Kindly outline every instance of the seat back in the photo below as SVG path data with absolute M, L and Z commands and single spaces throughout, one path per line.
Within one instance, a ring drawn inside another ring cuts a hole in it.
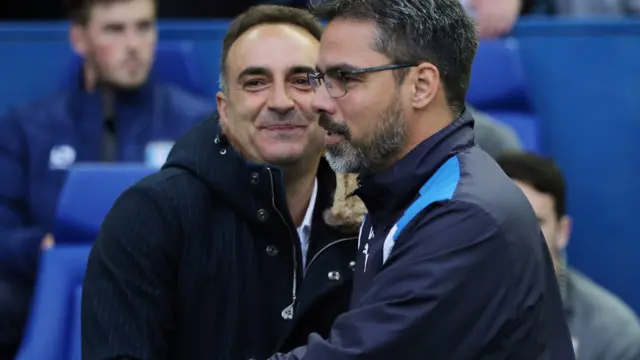
M 532 111 L 527 89 L 526 81 L 518 49 L 518 42 L 514 39 L 495 39 L 493 40 L 484 40 L 479 43 L 473 65 L 470 83 L 467 95 L 467 101 L 482 110 L 495 109 L 517 111 L 531 113 Z
M 537 153 L 542 153 L 539 126 L 539 120 L 532 108 L 527 88 L 527 84 L 519 52 L 518 42 L 514 39 L 481 40 L 474 61 L 470 85 L 467 95 L 467 101 L 477 108 L 503 123 L 513 128 L 522 142 L 524 150 Z
M 71 167 L 68 172 L 67 178 L 59 197 L 58 208 L 53 227 L 53 234 L 58 244 L 92 243 L 97 235 L 104 218 L 118 197 L 128 188 L 144 177 L 157 170 L 138 164 L 80 164 Z
M 72 316 L 71 333 L 69 341 L 68 358 L 70 360 L 82 360 L 82 352 L 81 329 L 81 314 L 82 292 L 82 286 L 78 286 L 74 293 L 74 299 L 73 303 Z
M 73 308 L 78 295 L 76 290 L 83 280 L 90 248 L 88 245 L 77 246 L 58 246 L 43 253 L 40 265 L 36 288 L 29 319 L 21 347 L 16 360 L 67 360 L 69 355 L 69 348 L 72 325 L 74 319 Z

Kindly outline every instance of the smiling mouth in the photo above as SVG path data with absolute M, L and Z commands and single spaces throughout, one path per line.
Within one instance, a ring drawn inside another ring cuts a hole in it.
M 286 125 L 278 125 L 276 126 L 271 126 L 263 128 L 264 130 L 273 131 L 290 131 L 304 128 L 304 126 Z

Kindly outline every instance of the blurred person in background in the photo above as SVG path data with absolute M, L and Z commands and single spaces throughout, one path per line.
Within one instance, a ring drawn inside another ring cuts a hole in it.
M 576 270 L 567 265 L 565 251 L 571 234 L 572 221 L 566 210 L 566 187 L 561 170 L 549 159 L 526 153 L 511 153 L 500 156 L 498 162 L 507 175 L 513 179 L 529 200 L 536 214 L 552 256 L 563 300 L 564 310 L 572 336 L 574 348 L 578 360 L 640 360 L 640 325 L 638 319 L 631 309 L 617 297 Z
M 312 89 L 306 74 L 314 69 L 323 25 L 306 10 L 266 5 L 249 9 L 231 23 L 223 42 L 221 65 L 221 90 L 217 95 L 219 115 L 202 123 L 177 142 L 162 170 L 138 183 L 120 196 L 106 218 L 89 257 L 82 297 L 82 351 L 84 360 L 244 359 L 259 358 L 303 344 L 312 331 L 328 336 L 333 321 L 348 308 L 357 246 L 357 235 L 365 210 L 358 198 L 346 196 L 357 187 L 355 175 L 334 174 L 324 157 L 326 132 L 318 125 L 318 115 L 311 110 Z
M 149 78 L 157 39 L 155 4 L 153 0 L 77 0 L 72 5 L 71 46 L 84 60 L 84 67 L 78 70 L 77 88 L 15 109 L 0 119 L 0 266 L 0 359 L 10 358 L 20 340 L 32 293 L 39 254 L 42 249 L 53 246 L 55 239 L 47 234 L 51 229 L 59 193 L 65 181 L 66 169 L 77 162 L 140 162 L 166 158 L 172 141 L 197 122 L 203 120 L 214 111 L 215 105 L 175 87 L 158 83 Z M 52 82 L 60 75 L 52 73 Z
M 474 127 L 475 143 L 482 149 L 495 159 L 503 153 L 522 150 L 522 144 L 517 134 L 513 128 L 472 107 L 469 103 L 467 107 L 474 119 Z
M 480 38 L 493 38 L 506 35 L 511 31 L 519 16 L 529 14 L 536 8 L 538 0 L 460 0 L 469 13 L 474 17 L 477 23 Z

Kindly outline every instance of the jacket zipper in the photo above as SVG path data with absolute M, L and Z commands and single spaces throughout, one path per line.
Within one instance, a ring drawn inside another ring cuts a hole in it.
M 296 244 L 299 240 L 296 231 L 295 233 L 281 212 L 276 205 L 274 179 L 271 167 L 266 167 L 267 170 L 270 176 L 271 194 L 272 206 L 278 214 L 280 218 L 287 228 L 289 232 L 289 236 L 292 241 L 293 257 L 293 274 L 292 297 L 292 303 L 282 310 L 281 315 L 283 319 L 288 320 L 293 319 L 295 305 L 297 297 L 297 271 L 298 267 L 297 250 Z
M 359 238 L 357 237 L 347 237 L 349 238 L 344 238 L 336 240 L 326 245 L 317 252 L 316 253 L 308 263 L 305 269 L 305 273 L 306 272 L 308 271 L 310 267 L 321 254 L 334 245 L 344 242 L 349 241 L 357 240 Z

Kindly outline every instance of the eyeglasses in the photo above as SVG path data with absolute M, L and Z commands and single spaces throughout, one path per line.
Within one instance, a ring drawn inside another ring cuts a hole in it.
M 367 73 L 389 70 L 393 70 L 417 66 L 417 64 L 409 63 L 405 63 L 401 64 L 393 64 L 374 67 L 349 70 L 334 69 L 326 72 L 325 73 L 317 72 L 308 73 L 308 81 L 314 91 L 317 91 L 323 82 L 330 96 L 334 98 L 339 98 L 345 96 L 347 92 L 347 86 L 349 81 L 355 79 L 350 79 L 351 76 Z

